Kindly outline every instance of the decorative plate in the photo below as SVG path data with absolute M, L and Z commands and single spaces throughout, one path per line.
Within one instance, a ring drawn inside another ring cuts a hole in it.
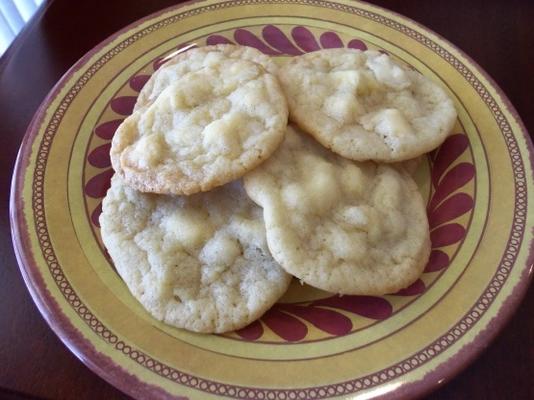
M 375 6 L 346 1 L 294 0 L 233 0 L 221 2 L 206 0 L 171 8 L 143 19 L 109 38 L 81 59 L 57 84 L 35 115 L 21 148 L 14 176 L 11 215 L 15 247 L 23 277 L 42 314 L 68 347 L 97 374 L 134 397 L 170 397 L 207 398 L 223 396 L 252 399 L 310 399 L 352 395 L 399 398 L 420 395 L 449 379 L 485 347 L 511 314 L 528 286 L 533 258 L 530 250 L 533 238 L 534 208 L 527 206 L 534 198 L 530 140 L 514 109 L 493 82 L 472 60 L 446 41 L 412 21 Z M 153 71 L 163 64 L 167 55 L 192 42 L 196 44 L 235 43 L 254 47 L 280 60 L 324 48 L 342 47 L 380 49 L 443 85 L 455 101 L 459 116 L 453 134 L 420 165 L 415 177 L 427 202 L 433 253 L 422 277 L 405 290 L 380 297 L 336 296 L 294 283 L 285 297 L 258 321 L 241 330 L 223 335 L 200 335 L 169 327 L 151 318 L 128 292 L 102 246 L 97 220 L 112 173 L 109 157 L 110 140 L 121 121 L 132 112 L 136 96 Z

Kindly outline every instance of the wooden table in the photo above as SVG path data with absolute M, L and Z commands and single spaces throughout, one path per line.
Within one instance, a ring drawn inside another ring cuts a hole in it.
M 177 2 L 170 0 L 99 0 L 85 1 L 58 0 L 46 2 L 0 60 L 0 194 L 0 261 L 0 398 L 103 399 L 121 399 L 127 397 L 94 374 L 69 352 L 50 329 L 35 307 L 24 285 L 12 250 L 8 218 L 8 196 L 12 169 L 18 148 L 30 119 L 47 93 L 68 68 L 87 51 L 109 35 L 132 21 Z M 491 1 L 476 0 L 418 1 L 397 0 L 393 1 L 371 1 L 412 18 L 439 33 L 473 57 L 498 83 L 514 104 L 530 132 L 534 132 L 533 96 L 534 92 L 534 2 L 525 0 Z M 534 291 L 531 287 L 524 301 L 507 326 L 481 357 L 448 384 L 428 397 L 434 399 L 521 399 L 534 398 L 534 320 L 531 314 L 534 310 Z

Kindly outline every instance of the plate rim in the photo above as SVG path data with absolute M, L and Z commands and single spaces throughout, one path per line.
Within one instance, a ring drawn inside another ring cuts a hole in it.
M 118 389 L 134 397 L 185 398 L 171 394 L 162 388 L 142 380 L 106 355 L 98 351 L 90 340 L 85 337 L 62 311 L 55 298 L 50 294 L 35 262 L 32 251 L 23 246 L 29 241 L 29 230 L 24 219 L 22 190 L 24 185 L 24 174 L 28 166 L 34 141 L 39 132 L 40 124 L 50 103 L 63 88 L 70 77 L 84 66 L 88 60 L 121 35 L 149 20 L 156 18 L 166 13 L 199 3 L 203 3 L 207 0 L 191 0 L 161 9 L 129 24 L 107 37 L 86 53 L 66 71 L 45 97 L 35 112 L 27 128 L 18 152 L 12 176 L 9 203 L 9 215 L 13 248 L 21 274 L 31 296 L 39 311 L 49 326 L 71 352 L 96 374 Z M 501 305 L 498 311 L 482 328 L 471 341 L 456 351 L 449 359 L 440 363 L 418 380 L 403 384 L 393 391 L 374 398 L 403 398 L 423 396 L 443 386 L 471 364 L 493 341 L 515 314 L 532 281 L 534 261 L 534 238 L 528 246 L 528 254 L 519 279 Z M 517 124 L 525 142 L 529 160 L 523 163 L 531 166 L 531 173 L 526 179 L 534 180 L 534 147 L 530 135 L 518 113 L 504 92 L 489 74 L 465 52 L 445 38 L 417 21 L 389 9 L 360 0 L 355 0 L 355 5 L 359 3 L 378 12 L 389 14 L 414 25 L 421 30 L 431 34 L 460 54 L 473 70 L 485 78 L 497 94 L 504 107 Z M 328 3 L 338 3 L 334 0 Z

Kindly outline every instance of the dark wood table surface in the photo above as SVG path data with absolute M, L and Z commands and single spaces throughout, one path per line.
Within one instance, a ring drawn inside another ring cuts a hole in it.
M 148 14 L 176 3 L 170 0 L 97 0 L 87 1 L 55 0 L 44 4 L 0 60 L 0 342 L 0 399 L 36 398 L 61 399 L 123 399 L 127 397 L 91 372 L 62 344 L 40 315 L 23 283 L 12 249 L 8 215 L 8 198 L 11 175 L 18 148 L 30 119 L 47 93 L 69 67 L 95 45 L 120 28 Z M 419 1 L 396 0 L 392 1 L 371 1 L 414 19 L 445 37 L 472 57 L 495 79 L 516 107 L 530 133 L 534 133 L 534 1 L 506 0 L 483 1 L 479 0 Z M 531 287 L 521 305 L 506 327 L 477 360 L 442 388 L 427 397 L 433 399 L 534 399 L 534 291 Z

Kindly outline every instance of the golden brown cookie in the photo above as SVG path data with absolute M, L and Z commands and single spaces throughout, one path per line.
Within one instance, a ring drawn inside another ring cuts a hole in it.
M 141 191 L 169 194 L 191 194 L 208 190 L 239 178 L 271 155 L 281 142 L 286 129 L 288 112 L 286 101 L 276 78 L 258 64 L 244 60 L 227 58 L 194 72 L 188 73 L 165 88 L 152 104 L 135 112 L 121 124 L 114 136 L 110 153 L 113 168 L 129 185 Z

